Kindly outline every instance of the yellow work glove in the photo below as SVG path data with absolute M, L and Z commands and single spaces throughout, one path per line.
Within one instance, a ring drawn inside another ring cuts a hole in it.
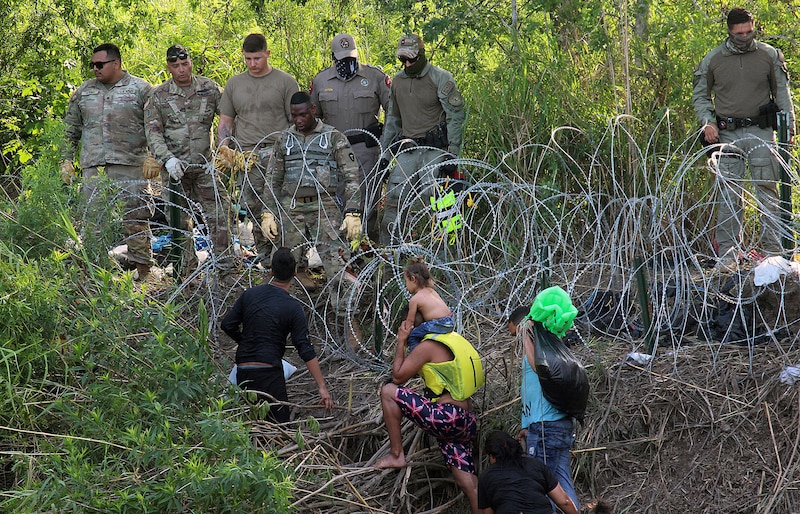
M 145 180 L 152 180 L 157 178 L 160 174 L 161 166 L 158 162 L 152 155 L 148 155 L 143 164 L 142 172 Z
M 274 215 L 268 212 L 261 213 L 261 222 L 260 226 L 263 235 L 271 241 L 275 241 L 278 235 L 278 230 Z
M 71 185 L 73 181 L 76 177 L 76 172 L 72 161 L 62 161 L 60 168 L 60 177 L 65 184 Z
M 347 212 L 339 229 L 341 231 L 346 229 L 346 236 L 349 241 L 351 241 L 361 237 L 362 231 L 362 222 L 360 213 L 356 212 Z

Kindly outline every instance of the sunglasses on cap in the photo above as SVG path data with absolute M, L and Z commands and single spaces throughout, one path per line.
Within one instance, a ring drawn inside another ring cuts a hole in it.
M 96 68 L 99 70 L 103 69 L 104 66 L 109 63 L 116 61 L 118 59 L 111 59 L 113 60 L 104 61 L 90 62 L 90 68 Z
M 175 63 L 176 61 L 181 60 L 188 59 L 189 57 L 188 53 L 184 52 L 180 52 L 175 55 L 168 56 L 167 58 L 167 62 L 171 63 Z
M 401 63 L 405 64 L 407 62 L 412 64 L 416 62 L 419 58 L 419 55 L 415 56 L 417 57 L 412 58 L 402 57 L 398 57 Z

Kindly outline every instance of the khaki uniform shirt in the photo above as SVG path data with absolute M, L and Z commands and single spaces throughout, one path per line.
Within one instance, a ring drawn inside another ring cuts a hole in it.
M 447 150 L 458 157 L 462 142 L 463 128 L 466 114 L 463 99 L 450 72 L 427 63 L 420 75 L 414 78 L 407 76 L 404 70 L 393 77 L 390 92 L 390 108 L 387 114 L 384 132 L 381 142 L 383 147 L 388 147 L 397 137 L 412 138 L 421 138 L 440 123 L 446 121 L 449 146 Z
M 285 180 L 286 172 L 285 160 L 287 153 L 287 147 L 291 147 L 293 151 L 301 151 L 300 146 L 306 147 L 313 140 L 319 141 L 323 138 L 327 138 L 328 146 L 337 165 L 338 183 L 345 183 L 345 194 L 348 199 L 346 209 L 360 210 L 361 195 L 359 186 L 358 169 L 358 163 L 347 139 L 341 132 L 317 119 L 317 125 L 312 133 L 306 136 L 297 130 L 294 125 L 284 132 L 274 146 L 273 158 L 271 162 L 271 172 L 272 182 L 267 184 L 275 194 L 271 194 L 269 190 L 265 191 L 263 195 L 268 208 L 273 212 L 278 212 L 276 202 L 286 198 L 327 196 L 333 199 L 337 192 L 335 186 L 332 190 L 324 191 L 317 191 L 316 189 L 298 188 L 298 184 L 289 183 Z
M 790 94 L 788 74 L 782 52 L 769 45 L 755 41 L 755 50 L 741 54 L 731 52 L 724 42 L 705 56 L 695 71 L 692 101 L 698 121 L 703 125 L 715 122 L 715 116 L 741 118 L 759 116 L 759 107 L 768 103 L 771 91 L 777 105 L 790 116 L 790 132 L 794 134 L 794 116 L 793 105 Z
M 95 79 L 86 80 L 71 96 L 65 117 L 66 133 L 66 144 L 62 154 L 62 159 L 72 161 L 79 143 L 81 143 L 80 165 L 83 169 L 111 164 L 141 166 L 147 154 L 147 148 L 144 124 L 144 107 L 153 87 L 142 79 L 125 72 L 123 78 L 113 85 L 106 85 Z
M 179 86 L 171 79 L 155 88 L 145 108 L 145 119 L 147 140 L 151 153 L 161 164 L 165 164 L 172 157 L 194 164 L 207 164 L 211 156 L 211 129 L 222 94 L 220 86 L 214 81 L 205 77 L 193 75 L 191 85 L 186 88 Z
M 233 135 L 243 150 L 253 150 L 259 143 L 261 147 L 270 146 L 278 139 L 280 132 L 288 128 L 291 124 L 290 100 L 292 95 L 300 90 L 295 79 L 285 72 L 274 67 L 267 75 L 260 77 L 252 77 L 248 71 L 230 78 L 225 85 L 220 106 L 220 113 L 234 118 Z
M 355 76 L 346 81 L 339 77 L 334 66 L 324 69 L 313 80 L 310 96 L 313 104 L 316 108 L 317 116 L 340 131 L 344 132 L 351 129 L 363 129 L 378 122 L 380 108 L 388 112 L 390 78 L 380 69 L 360 63 L 359 68 Z

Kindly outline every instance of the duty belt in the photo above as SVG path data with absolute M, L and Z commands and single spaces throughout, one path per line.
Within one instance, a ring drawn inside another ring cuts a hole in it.
M 717 125 L 720 130 L 733 130 L 753 126 L 757 126 L 763 123 L 765 120 L 764 116 L 747 117 L 743 118 L 725 117 L 716 116 Z

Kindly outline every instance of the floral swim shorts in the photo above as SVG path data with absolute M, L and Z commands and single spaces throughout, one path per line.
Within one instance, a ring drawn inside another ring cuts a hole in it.
M 437 438 L 441 452 L 447 465 L 463 471 L 475 474 L 474 449 L 474 441 L 477 436 L 478 426 L 475 414 L 456 405 L 436 403 L 408 388 L 398 386 L 395 400 L 404 416 L 428 433 Z

